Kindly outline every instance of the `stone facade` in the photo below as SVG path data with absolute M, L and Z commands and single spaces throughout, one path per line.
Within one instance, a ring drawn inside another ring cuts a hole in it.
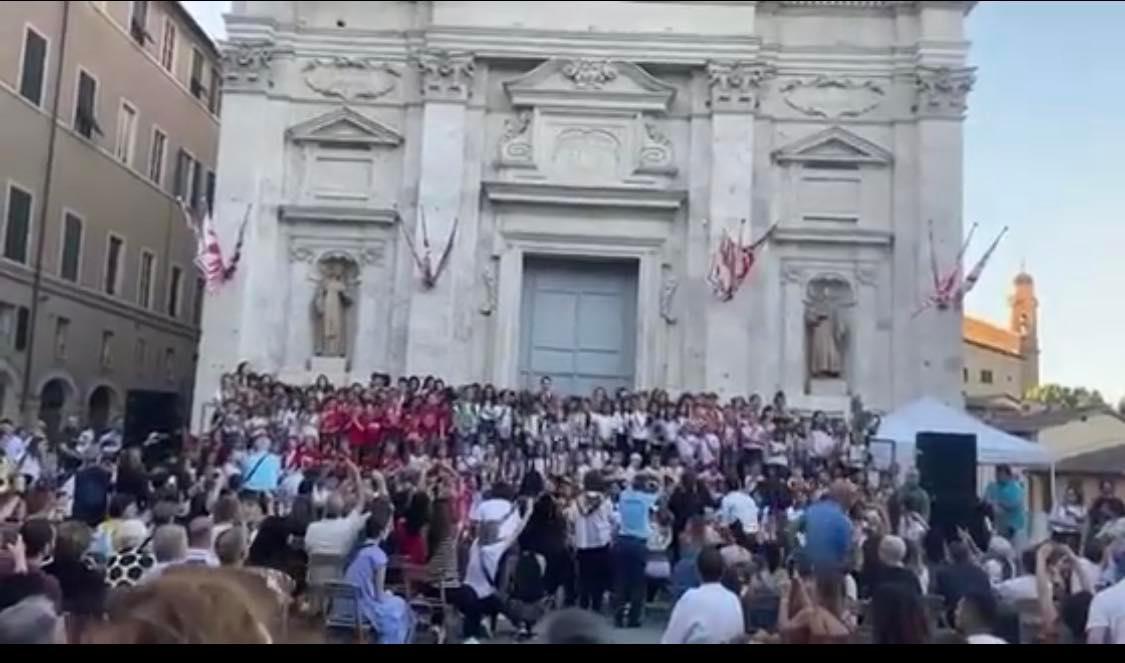
M 220 375 L 242 362 L 303 381 L 325 368 L 359 381 L 372 372 L 438 374 L 453 382 L 482 381 L 517 387 L 525 377 L 519 350 L 527 333 L 525 269 L 529 259 L 583 257 L 627 262 L 635 272 L 635 326 L 629 328 L 631 381 L 640 387 L 718 391 L 726 396 L 783 389 L 797 405 L 840 410 L 850 392 L 863 394 L 866 404 L 885 409 L 925 393 L 956 403 L 961 397 L 961 312 L 933 310 L 913 316 L 930 282 L 927 222 L 933 220 L 938 257 L 948 263 L 962 237 L 962 122 L 974 74 L 966 65 L 965 2 L 235 2 L 229 21 L 217 207 L 219 219 L 237 219 L 249 202 L 254 210 L 241 274 L 206 304 L 196 404 L 214 395 Z M 312 357 L 318 264 L 335 257 L 354 266 L 346 358 L 331 362 Z M 706 280 L 717 245 L 727 231 L 757 237 L 778 223 L 746 282 L 730 302 L 713 297 Z M 810 376 L 806 314 L 812 294 L 829 285 L 844 329 L 840 375 Z M 231 242 L 238 223 L 225 220 L 219 233 Z

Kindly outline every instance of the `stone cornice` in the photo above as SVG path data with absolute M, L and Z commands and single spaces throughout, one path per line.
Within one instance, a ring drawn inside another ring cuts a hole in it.
M 483 184 L 487 198 L 494 203 L 504 203 L 593 207 L 606 207 L 663 210 L 672 211 L 681 207 L 687 196 L 686 190 L 656 190 L 649 188 L 614 186 L 596 187 L 539 183 L 485 181 Z
M 834 228 L 825 228 L 803 227 L 784 224 L 776 229 L 770 240 L 782 244 L 828 244 L 883 247 L 890 246 L 893 242 L 893 232 L 851 227 L 838 229 Z
M 279 209 L 279 219 L 286 223 L 308 222 L 336 224 L 347 223 L 382 225 L 387 226 L 392 225 L 399 221 L 400 217 L 397 210 L 392 208 L 379 208 L 325 205 L 282 205 Z

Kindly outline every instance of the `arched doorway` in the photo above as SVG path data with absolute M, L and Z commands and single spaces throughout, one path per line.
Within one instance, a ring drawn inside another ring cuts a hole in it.
M 71 391 L 67 382 L 60 378 L 54 378 L 45 383 L 40 393 L 39 419 L 46 423 L 48 438 L 53 439 L 59 430 L 64 410 Z
M 108 428 L 110 416 L 115 403 L 115 393 L 110 387 L 102 385 L 92 391 L 88 400 L 88 424 L 96 431 L 102 431 Z

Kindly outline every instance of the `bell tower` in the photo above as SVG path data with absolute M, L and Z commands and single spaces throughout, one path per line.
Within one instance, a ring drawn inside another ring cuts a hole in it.
M 1038 302 L 1035 292 L 1034 280 L 1026 271 L 1022 270 L 1014 279 L 1014 291 L 1009 301 L 1011 310 L 1010 330 L 1020 337 L 1020 351 L 1023 358 L 1021 393 L 1025 393 L 1039 385 Z

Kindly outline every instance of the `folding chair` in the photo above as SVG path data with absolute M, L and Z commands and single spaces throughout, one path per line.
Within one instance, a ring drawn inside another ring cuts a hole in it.
M 343 580 L 345 569 L 346 557 L 342 555 L 313 554 L 309 556 L 306 574 L 307 593 L 315 615 L 323 610 L 326 595 L 325 590 L 328 584 Z
M 334 633 L 351 632 L 353 636 L 353 642 L 361 644 L 365 642 L 365 637 L 371 629 L 365 624 L 359 607 L 360 594 L 358 588 L 346 582 L 338 581 L 330 581 L 323 585 L 325 603 L 324 618 L 324 627 L 328 634 Z

